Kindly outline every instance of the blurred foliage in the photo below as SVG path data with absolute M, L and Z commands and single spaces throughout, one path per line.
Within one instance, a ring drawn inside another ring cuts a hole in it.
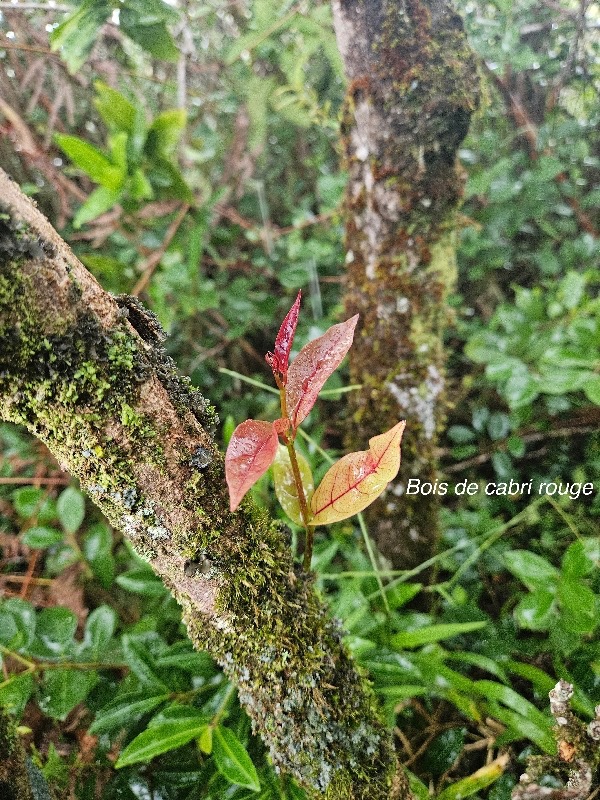
M 598 205 L 600 185 L 598 14 L 591 5 L 527 0 L 459 1 L 487 88 L 487 100 L 459 154 L 467 177 L 459 246 L 459 284 L 447 341 L 452 406 L 441 459 L 447 482 L 472 481 L 479 487 L 475 495 L 445 496 L 440 553 L 415 570 L 391 575 L 373 550 L 365 528 L 345 521 L 317 539 L 313 564 L 320 587 L 348 632 L 347 644 L 371 677 L 390 726 L 402 731 L 396 743 L 417 797 L 507 800 L 530 752 L 555 752 L 546 695 L 559 677 L 575 683 L 574 709 L 587 721 L 600 701 L 599 611 L 600 362 Z M 297 349 L 337 319 L 343 284 L 343 175 L 338 166 L 337 134 L 344 84 L 328 6 L 265 0 L 167 5 L 160 0 L 83 0 L 70 11 L 2 9 L 0 57 L 0 162 L 37 200 L 107 290 L 140 293 L 169 332 L 169 352 L 221 411 L 223 445 L 238 421 L 277 413 L 277 397 L 262 387 L 269 370 L 262 358 L 299 287 L 309 309 L 298 330 Z M 0 605 L 1 703 L 18 716 L 35 761 L 60 793 L 80 799 L 303 798 L 303 792 L 273 771 L 230 686 L 208 656 L 190 650 L 177 606 L 147 566 L 99 516 L 41 447 L 11 425 L 0 426 Z M 311 414 L 303 452 L 318 482 L 338 449 L 344 420 L 342 378 L 335 374 L 326 388 L 334 390 Z M 538 486 L 545 482 L 594 485 L 594 493 L 538 495 Z M 486 483 L 531 482 L 531 491 L 485 494 Z M 265 479 L 252 490 L 257 502 L 279 514 Z

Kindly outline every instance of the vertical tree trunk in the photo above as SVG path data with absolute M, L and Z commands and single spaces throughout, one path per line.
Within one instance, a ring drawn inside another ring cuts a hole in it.
M 238 687 L 239 697 L 278 767 L 292 774 L 313 798 L 332 800 L 394 800 L 411 797 L 403 774 L 398 767 L 391 736 L 379 718 L 371 690 L 342 643 L 342 632 L 314 591 L 312 578 L 295 565 L 280 529 L 246 499 L 235 514 L 230 513 L 222 459 L 210 434 L 215 412 L 177 373 L 160 345 L 162 332 L 155 318 L 133 299 L 119 301 L 104 292 L 28 199 L 0 169 L 0 418 L 27 426 L 76 477 L 114 526 L 120 529 L 148 561 L 182 606 L 189 636 L 196 647 L 208 650 Z
M 468 129 L 471 115 L 477 106 L 479 85 L 475 62 L 465 37 L 461 20 L 446 0 L 332 0 L 336 33 L 349 81 L 342 131 L 343 150 L 349 175 L 346 203 L 347 314 L 361 314 L 361 326 L 350 357 L 351 382 L 363 384 L 362 391 L 351 394 L 351 417 L 347 437 L 349 449 L 362 449 L 372 435 L 388 429 L 401 418 L 407 419 L 401 474 L 382 500 L 369 511 L 370 530 L 382 552 L 398 567 L 410 567 L 429 556 L 438 533 L 438 503 L 436 495 L 401 495 L 411 477 L 432 483 L 436 478 L 436 437 L 444 421 L 444 366 L 443 333 L 448 316 L 447 297 L 455 282 L 455 217 L 462 193 L 462 181 L 455 154 Z

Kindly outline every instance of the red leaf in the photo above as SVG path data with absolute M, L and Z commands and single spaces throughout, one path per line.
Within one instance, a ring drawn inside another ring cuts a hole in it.
M 278 444 L 278 436 L 276 426 L 273 422 L 259 421 L 250 419 L 240 424 L 234 431 L 229 442 L 225 457 L 225 471 L 230 497 L 230 510 L 235 511 L 244 496 L 251 487 L 267 470 L 273 461 L 277 452 Z
M 352 453 L 343 457 L 330 468 L 315 491 L 310 502 L 312 514 L 311 525 L 329 524 L 349 517 L 361 511 L 369 505 L 383 492 L 387 485 L 397 475 L 400 464 L 400 444 L 405 425 L 403 420 L 385 433 L 371 438 L 369 442 L 369 450 Z
M 279 374 L 284 385 L 285 385 L 287 376 L 290 352 L 292 347 L 299 314 L 301 298 L 301 291 L 299 291 L 295 301 L 282 323 L 276 338 L 275 343 L 274 353 L 268 353 L 265 357 L 274 372 Z
M 358 317 L 356 315 L 345 322 L 333 326 L 324 334 L 304 347 L 289 367 L 286 390 L 287 412 L 295 430 L 311 410 L 320 391 L 328 378 L 339 365 L 351 346 Z

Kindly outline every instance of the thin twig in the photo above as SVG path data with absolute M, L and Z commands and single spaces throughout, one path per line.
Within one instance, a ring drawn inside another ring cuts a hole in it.
M 180 208 L 179 212 L 169 227 L 162 242 L 161 246 L 148 257 L 142 268 L 142 274 L 130 294 L 137 297 L 141 292 L 145 290 L 151 279 L 153 274 L 177 232 L 190 207 L 186 202 Z

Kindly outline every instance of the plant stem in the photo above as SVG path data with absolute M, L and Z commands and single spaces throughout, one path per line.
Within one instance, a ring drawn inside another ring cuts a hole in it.
M 294 436 L 284 433 L 283 435 L 290 459 L 291 465 L 299 503 L 301 515 L 305 531 L 305 546 L 303 564 L 303 569 L 307 572 L 309 571 L 312 557 L 314 530 L 310 524 L 310 514 L 299 467 L 294 442 Z M 285 387 L 278 382 L 280 393 L 280 398 L 282 417 L 289 420 L 285 392 Z

